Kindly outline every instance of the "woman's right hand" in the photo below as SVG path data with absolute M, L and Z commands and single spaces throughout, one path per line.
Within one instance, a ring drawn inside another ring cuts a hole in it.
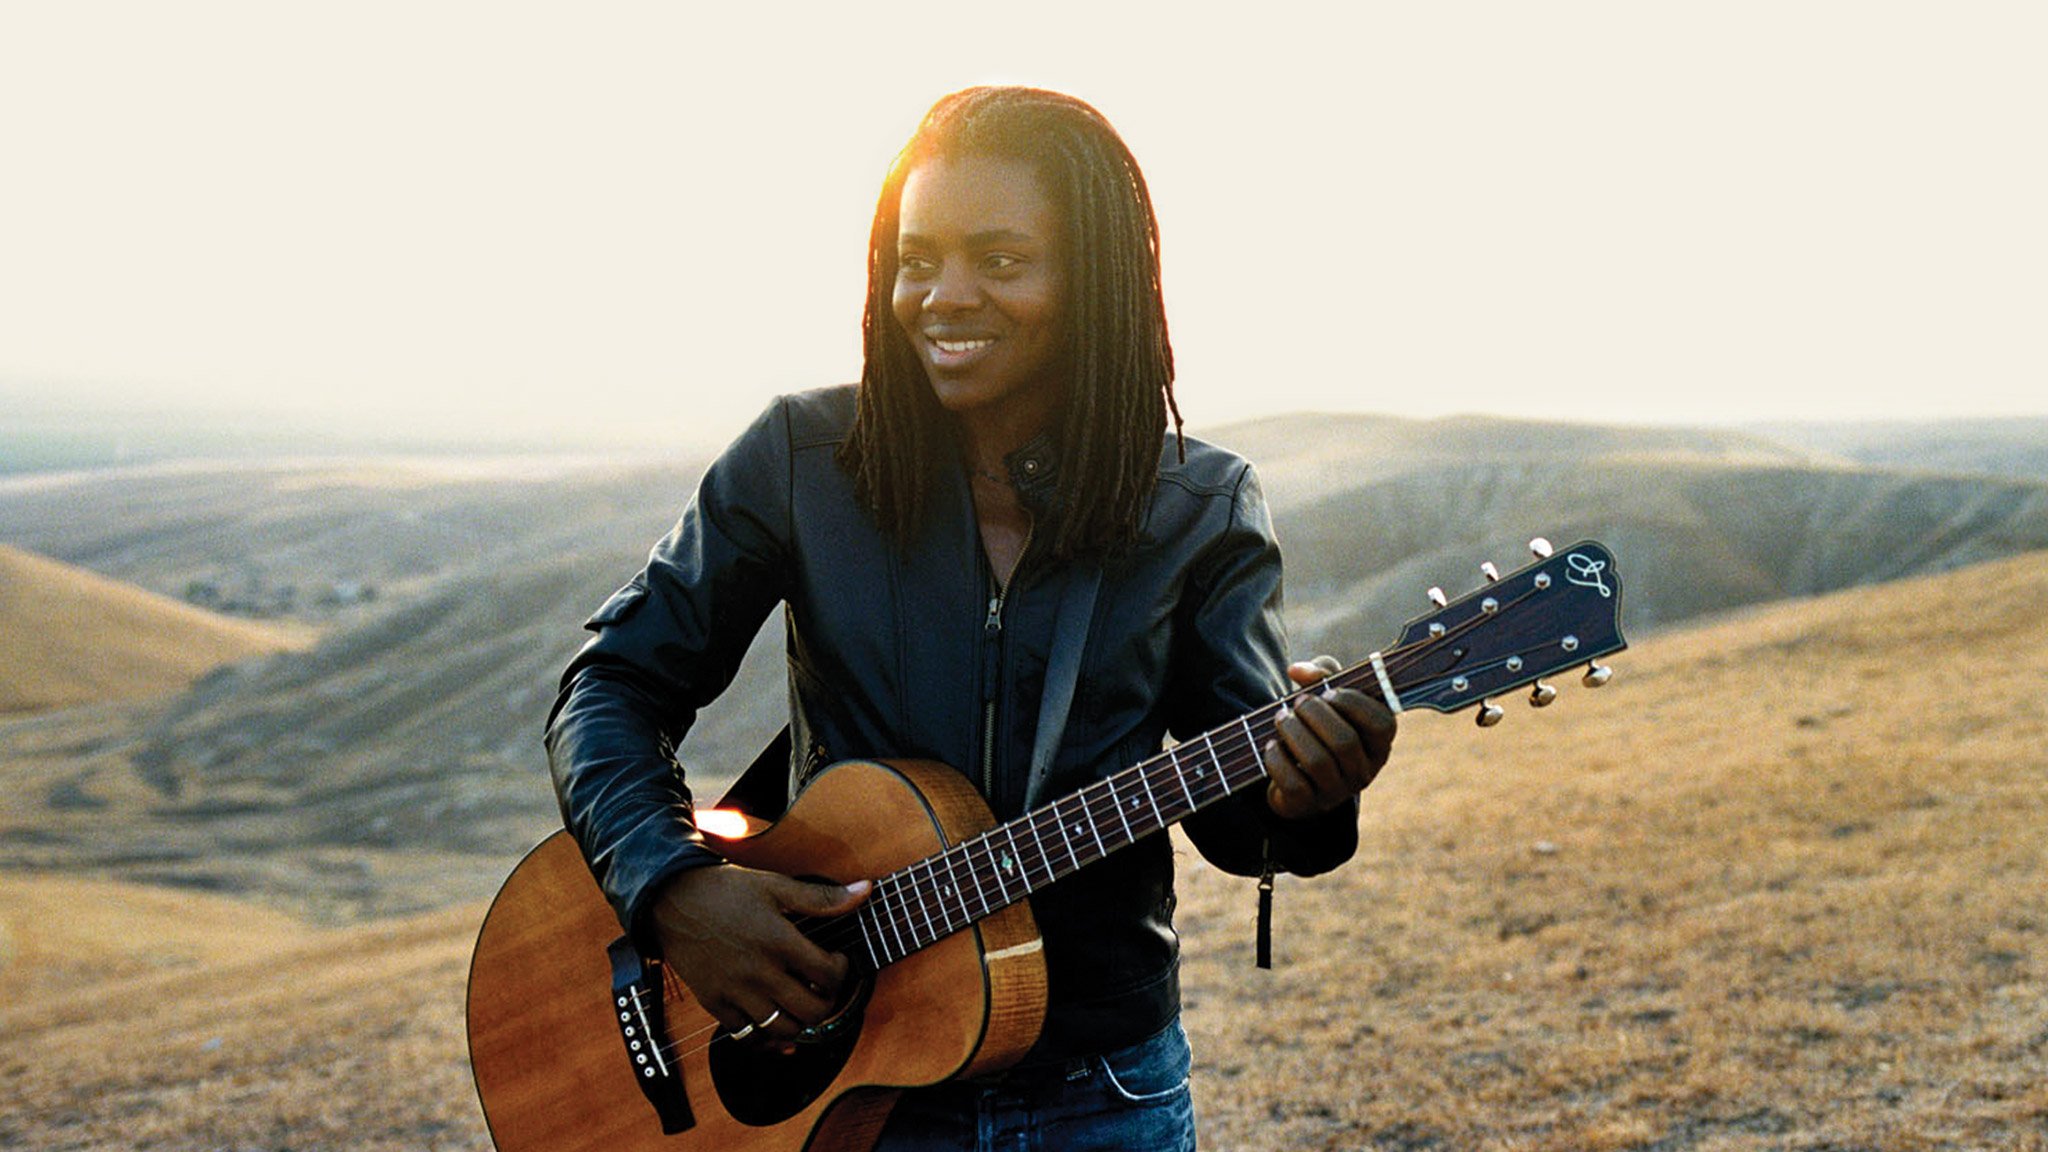
M 871 886 L 866 879 L 847 886 L 811 882 L 731 864 L 718 864 L 682 872 L 668 881 L 654 902 L 650 916 L 666 962 L 699 1001 L 730 1032 L 757 1025 L 755 1035 L 788 1042 L 804 1027 L 821 1023 L 830 1016 L 849 965 L 844 954 L 828 953 L 806 938 L 790 921 L 795 916 L 837 916 L 852 911 L 866 898 Z

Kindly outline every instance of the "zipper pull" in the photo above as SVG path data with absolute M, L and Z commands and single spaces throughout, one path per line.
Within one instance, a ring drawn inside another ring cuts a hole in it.
M 987 708 L 992 711 L 996 697 L 1000 668 L 1000 635 L 1002 627 L 1000 616 L 1004 599 L 1000 592 L 990 598 L 985 625 L 985 638 L 983 647 L 982 690 L 982 699 Z

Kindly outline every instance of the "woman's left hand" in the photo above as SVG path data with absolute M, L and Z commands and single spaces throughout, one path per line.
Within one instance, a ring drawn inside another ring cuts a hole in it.
M 1304 696 L 1276 724 L 1277 737 L 1265 746 L 1265 761 L 1270 776 L 1266 796 L 1269 809 L 1285 819 L 1300 819 L 1331 810 L 1368 787 L 1387 760 L 1396 730 L 1395 716 L 1384 703 L 1352 688 L 1338 688 Z M 1342 669 L 1338 659 L 1321 655 L 1311 662 L 1291 664 L 1287 675 L 1297 685 L 1310 687 Z

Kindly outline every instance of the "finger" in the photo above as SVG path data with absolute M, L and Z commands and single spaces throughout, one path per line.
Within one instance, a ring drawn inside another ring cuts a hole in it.
M 749 1006 L 738 1013 L 743 1018 L 737 1026 L 728 1028 L 729 1034 L 735 1039 L 751 1043 L 766 1038 L 772 1030 L 780 1026 L 786 1015 L 765 998 L 755 997 L 746 1001 Z
M 1289 665 L 1286 670 L 1288 678 L 1298 686 L 1306 687 L 1319 683 L 1330 674 L 1314 662 L 1296 662 Z
M 772 951 L 795 978 L 830 992 L 836 990 L 849 968 L 845 956 L 828 951 L 813 941 L 795 924 L 789 924 L 786 932 L 778 933 Z M 864 900 L 871 886 L 866 880 L 847 886 L 821 884 L 778 878 L 779 882 L 772 894 L 786 914 L 804 918 L 843 915 Z
M 1310 805 L 1312 812 L 1325 811 L 1353 794 L 1334 755 L 1304 718 L 1301 711 L 1289 711 L 1275 727 L 1287 756 L 1298 771 L 1305 795 L 1303 799 Z M 1301 702 L 1304 709 L 1311 707 L 1328 708 L 1321 701 L 1310 698 Z
M 1342 671 L 1343 665 L 1336 657 L 1328 655 L 1319 655 L 1307 661 L 1298 661 L 1290 664 L 1287 669 L 1287 676 L 1298 686 L 1312 686 Z
M 1375 770 L 1387 762 L 1398 727 L 1397 717 L 1383 701 L 1354 690 L 1340 690 L 1326 698 L 1353 726 L 1364 745 Z
M 794 970 L 782 970 L 775 973 L 767 983 L 769 998 L 783 1010 L 788 1026 L 780 1029 L 777 1035 L 793 1035 L 803 1027 L 820 1023 L 831 1016 L 836 1006 L 837 983 L 817 984 Z
M 771 891 L 784 912 L 796 915 L 821 916 L 841 915 L 851 911 L 865 900 L 872 887 L 868 880 L 859 880 L 847 885 L 810 882 L 781 877 Z
M 735 1033 L 751 1022 L 751 1016 L 735 1002 L 730 1000 L 700 1000 L 700 1006 L 716 1020 L 722 1031 L 727 1034 Z
M 1343 764 L 1357 763 L 1362 765 L 1366 756 L 1365 746 L 1356 727 L 1347 715 L 1340 713 L 1330 700 L 1318 695 L 1303 698 L 1294 710 L 1301 723 L 1304 738 L 1311 738 Z
M 1342 786 L 1354 795 L 1370 783 L 1379 766 L 1371 757 L 1369 749 L 1354 723 L 1326 699 L 1311 697 L 1300 702 L 1297 714 L 1308 731 L 1332 760 Z
M 1298 769 L 1293 766 L 1280 742 L 1275 740 L 1268 743 L 1265 750 L 1265 760 L 1268 773 L 1268 780 L 1265 798 L 1269 810 L 1283 819 L 1299 819 L 1314 813 L 1310 803 L 1310 791 L 1300 778 Z

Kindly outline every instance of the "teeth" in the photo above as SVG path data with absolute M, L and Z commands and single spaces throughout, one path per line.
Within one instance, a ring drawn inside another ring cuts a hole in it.
M 931 343 L 941 351 L 950 354 L 961 354 L 987 347 L 993 343 L 992 337 L 973 340 L 957 341 L 933 339 Z

